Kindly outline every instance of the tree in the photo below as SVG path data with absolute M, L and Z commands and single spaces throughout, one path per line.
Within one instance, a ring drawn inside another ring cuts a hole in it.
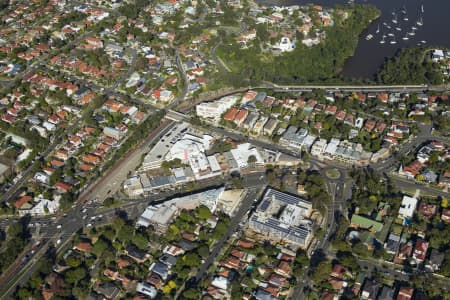
M 185 265 L 191 267 L 195 267 L 199 266 L 201 262 L 200 261 L 200 257 L 195 253 L 189 253 L 184 256 L 183 257 L 182 259 Z
M 81 262 L 81 260 L 77 258 L 72 255 L 69 255 L 66 259 L 65 261 L 68 266 L 72 267 L 76 267 L 80 266 Z
M 250 155 L 248 158 L 247 163 L 251 165 L 257 162 L 257 160 L 255 156 L 254 155 Z
M 96 257 L 100 257 L 102 254 L 109 246 L 108 242 L 106 242 L 101 236 L 93 246 L 92 248 L 92 252 Z
M 311 279 L 313 280 L 316 285 L 318 285 L 327 280 L 332 270 L 331 265 L 331 263 L 327 261 L 321 261 L 313 271 L 311 275 Z
M 208 257 L 210 250 L 209 252 L 209 247 L 206 245 L 202 245 L 198 248 L 197 253 L 203 258 L 204 258 Z
M 138 233 L 134 234 L 131 240 L 132 240 L 133 244 L 135 244 L 139 249 L 144 250 L 148 248 L 148 241 L 146 237 L 141 233 Z
M 197 209 L 197 215 L 200 219 L 204 219 L 205 220 L 210 218 L 212 214 L 211 213 L 209 209 L 206 206 L 202 205 Z
M 82 279 L 87 275 L 87 271 L 85 268 L 81 267 L 78 268 L 69 270 L 64 274 L 65 278 L 65 280 L 69 283 L 76 283 Z
M 187 299 L 192 299 L 197 300 L 195 299 L 200 299 L 200 295 L 198 291 L 192 288 L 190 288 L 183 292 L 183 297 Z

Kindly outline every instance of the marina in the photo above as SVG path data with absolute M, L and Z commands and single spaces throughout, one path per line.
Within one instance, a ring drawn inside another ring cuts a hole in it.
M 396 45 L 397 43 L 395 36 L 395 31 L 400 32 L 405 31 L 405 35 L 400 39 L 407 42 L 412 39 L 416 36 L 416 30 L 418 30 L 418 27 L 422 27 L 424 23 L 423 22 L 424 6 L 422 5 L 417 9 L 418 19 L 413 23 L 409 22 L 408 12 L 405 6 L 391 12 L 392 17 L 391 22 L 394 25 L 390 25 L 386 21 L 382 23 L 385 28 L 386 34 L 383 34 L 378 40 L 378 44 L 385 44 L 385 39 L 386 35 L 393 38 L 389 43 L 391 45 Z M 373 40 L 374 36 L 379 35 L 380 31 L 380 25 L 378 24 L 377 30 L 373 33 L 369 33 L 366 37 L 367 41 Z M 417 42 L 418 45 L 422 45 L 426 43 L 424 40 Z M 403 15 L 403 18 L 398 19 L 398 15 Z M 417 27 L 413 25 L 419 26 Z
M 361 35 L 354 55 L 347 60 L 342 71 L 343 77 L 364 78 L 372 78 L 387 57 L 392 57 L 401 48 L 428 46 L 437 46 L 450 48 L 450 18 L 447 17 L 450 10 L 450 1 L 446 0 L 435 0 L 431 1 L 419 0 L 354 0 L 353 4 L 373 5 L 380 9 L 381 13 L 380 17 L 371 24 Z M 304 5 L 312 3 L 320 5 L 324 7 L 334 7 L 337 5 L 349 5 L 347 0 L 258 0 L 259 3 L 263 3 L 267 5 Z M 397 25 L 391 21 L 394 17 L 393 12 L 397 15 Z M 366 40 L 367 35 L 371 33 L 374 37 L 370 40 Z M 395 36 L 396 45 L 389 42 L 394 39 L 389 33 Z M 407 33 L 409 39 L 403 39 Z M 421 26 L 416 23 L 418 21 L 423 24 Z M 401 28 L 401 31 L 396 30 L 397 27 Z

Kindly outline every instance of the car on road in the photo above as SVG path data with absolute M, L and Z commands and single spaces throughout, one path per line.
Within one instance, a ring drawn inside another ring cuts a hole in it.
M 60 224 L 58 225 L 56 225 L 58 226 L 55 228 L 60 229 L 62 228 L 62 225 Z
M 61 239 L 58 239 L 56 242 L 57 246 L 58 245 L 61 243 Z

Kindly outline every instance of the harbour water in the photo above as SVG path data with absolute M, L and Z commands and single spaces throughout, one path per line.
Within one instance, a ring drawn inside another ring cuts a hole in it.
M 354 0 L 355 4 L 372 4 L 379 8 L 381 12 L 380 18 L 372 23 L 366 31 L 361 36 L 354 56 L 348 59 L 342 72 L 343 76 L 361 79 L 372 78 L 387 57 L 393 57 L 399 48 L 414 47 L 420 45 L 442 47 L 450 47 L 450 0 Z M 265 0 L 258 3 L 269 5 L 303 5 L 309 3 L 319 4 L 329 8 L 337 4 L 348 4 L 348 0 Z M 367 39 L 368 34 L 373 35 L 373 38 Z M 384 43 L 380 42 L 383 38 L 385 34 Z

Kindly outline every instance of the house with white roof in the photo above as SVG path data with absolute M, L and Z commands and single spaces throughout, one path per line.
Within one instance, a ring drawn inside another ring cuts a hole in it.
M 399 218 L 406 221 L 406 222 L 412 218 L 417 207 L 418 200 L 416 198 L 407 196 L 403 196 L 402 203 L 399 210 Z M 404 224 L 406 224 L 405 221 Z

